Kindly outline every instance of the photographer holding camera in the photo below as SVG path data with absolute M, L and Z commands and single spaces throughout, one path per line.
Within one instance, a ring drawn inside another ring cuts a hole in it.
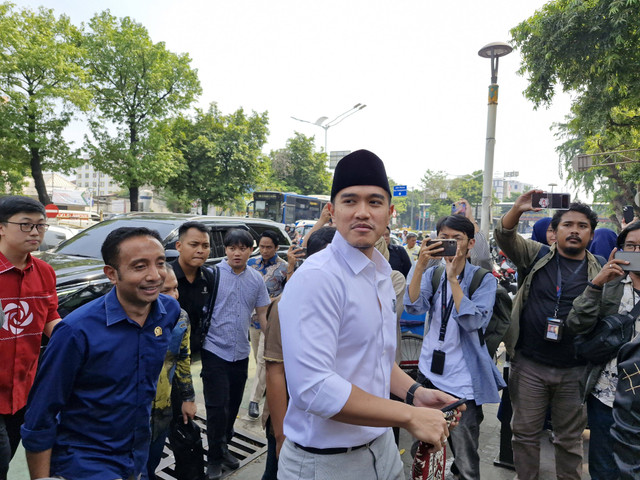
M 513 302 L 511 325 L 505 337 L 505 343 L 511 359 L 510 392 L 513 407 L 512 442 L 515 468 L 520 480 L 538 479 L 540 466 L 540 435 L 549 405 L 555 434 L 556 478 L 580 480 L 582 472 L 582 433 L 586 426 L 586 410 L 582 404 L 580 385 L 586 365 L 573 356 L 573 334 L 565 329 L 565 321 L 576 297 L 581 294 L 602 268 L 598 259 L 586 250 L 597 224 L 598 216 L 586 204 L 572 202 L 566 210 L 557 210 L 551 222 L 557 241 L 549 247 L 516 234 L 519 221 L 523 212 L 542 210 L 532 206 L 532 196 L 543 192 L 534 189 L 518 197 L 513 206 L 502 218 L 494 233 L 497 244 L 520 271 L 529 270 Z
M 498 390 L 505 385 L 483 342 L 484 332 L 491 318 L 496 293 L 497 283 L 493 275 L 486 271 L 477 289 L 472 292 L 473 279 L 479 269 L 467 260 L 469 252 L 475 245 L 475 229 L 471 221 L 462 215 L 451 215 L 440 220 L 437 225 L 438 239 L 423 242 L 414 270 L 409 275 L 409 285 L 404 300 L 405 308 L 409 313 L 418 315 L 429 311 L 429 328 L 424 337 L 419 362 L 418 382 L 428 388 L 435 388 L 458 398 L 465 398 L 466 409 L 463 413 L 458 427 L 451 431 L 450 442 L 455 461 L 450 469 L 462 479 L 480 479 L 480 459 L 478 454 L 479 436 L 479 427 L 483 419 L 482 404 L 500 402 Z M 444 258 L 445 262 L 444 268 L 438 265 L 428 268 L 430 261 Z

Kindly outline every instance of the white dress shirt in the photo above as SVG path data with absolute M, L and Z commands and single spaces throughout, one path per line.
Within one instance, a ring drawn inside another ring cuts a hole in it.
M 389 398 L 391 372 L 395 358 L 396 332 L 395 295 L 390 277 L 391 268 L 384 258 L 375 248 L 371 260 L 359 250 L 350 246 L 337 231 L 331 244 L 305 261 L 287 284 L 279 305 L 284 361 L 290 400 L 284 423 L 284 433 L 290 440 L 306 447 L 325 448 L 351 447 L 364 444 L 383 434 L 388 428 L 359 426 L 335 421 L 330 418 L 342 410 L 348 399 L 353 385 L 375 396 Z

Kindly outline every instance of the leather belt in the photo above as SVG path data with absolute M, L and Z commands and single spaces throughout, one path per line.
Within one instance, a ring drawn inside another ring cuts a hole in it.
M 320 455 L 330 455 L 341 454 L 360 449 L 367 448 L 373 444 L 379 437 L 367 443 L 360 445 L 352 447 L 334 448 L 324 448 L 306 447 L 294 442 L 294 445 L 298 448 L 309 453 Z

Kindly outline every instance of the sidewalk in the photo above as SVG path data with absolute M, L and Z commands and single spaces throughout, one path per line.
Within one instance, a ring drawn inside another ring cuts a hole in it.
M 481 427 L 480 442 L 481 478 L 488 480 L 512 480 L 516 477 L 514 471 L 494 465 L 494 460 L 498 457 L 500 446 L 500 429 L 501 425 L 497 418 L 498 404 L 490 404 L 483 407 L 485 417 Z M 259 437 L 264 437 L 260 419 L 253 420 L 248 417 L 247 412 L 249 401 L 249 392 L 255 369 L 255 363 L 250 355 L 249 375 L 242 404 L 236 423 L 236 427 Z M 548 432 L 542 432 L 541 437 L 541 465 L 540 480 L 555 480 L 554 451 Z M 265 469 L 266 453 L 239 470 L 224 477 L 235 480 L 260 480 Z M 11 464 L 8 480 L 29 480 L 24 454 L 24 449 L 20 448 Z M 405 466 L 405 472 L 408 479 L 411 471 L 412 460 L 410 452 L 414 439 L 405 430 L 401 430 L 400 437 L 400 448 Z M 192 369 L 197 397 L 198 412 L 204 413 L 204 402 L 200 377 L 200 362 L 195 362 Z M 588 473 L 587 456 L 589 439 L 588 441 L 588 430 L 585 434 L 584 449 L 583 480 L 590 480 Z M 453 474 L 447 473 L 446 480 L 454 480 Z M 448 454 L 448 464 L 453 459 Z M 262 404 L 260 409 L 262 413 Z

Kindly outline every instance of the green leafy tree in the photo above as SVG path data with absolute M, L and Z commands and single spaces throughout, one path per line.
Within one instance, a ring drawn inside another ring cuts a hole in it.
M 261 150 L 266 141 L 268 133 L 268 112 L 260 114 L 255 112 L 247 116 L 241 108 L 229 115 L 223 115 L 214 103 L 206 112 L 197 109 L 195 118 L 178 117 L 168 122 L 174 149 L 178 151 L 186 166 L 185 172 L 169 181 L 169 186 L 175 193 L 185 193 L 191 199 L 197 199 L 201 201 L 203 213 L 207 214 L 209 203 L 237 210 L 238 206 L 237 201 L 247 192 L 255 187 L 264 168 L 265 159 L 262 157 Z
M 478 170 L 470 174 L 465 175 L 456 178 L 451 181 L 451 185 L 449 195 L 455 201 L 456 201 L 462 198 L 466 199 L 471 205 L 482 204 L 483 178 L 483 170 Z
M 192 202 L 185 193 L 176 193 L 169 189 L 165 189 L 162 193 L 162 196 L 166 203 L 166 207 L 172 212 L 179 213 L 190 213 L 192 206 Z
M 551 104 L 557 87 L 572 94 L 572 106 L 566 121 L 556 125 L 557 136 L 564 142 L 558 149 L 570 180 L 594 194 L 595 200 L 613 204 L 618 215 L 623 205 L 632 204 L 640 176 L 637 154 L 628 159 L 636 162 L 628 166 L 615 165 L 594 167 L 584 172 L 574 171 L 571 161 L 579 153 L 594 154 L 622 150 L 636 149 L 640 147 L 640 72 L 638 65 L 640 54 L 640 2 L 628 0 L 597 0 L 585 2 L 570 0 L 557 0 L 548 3 L 533 15 L 512 30 L 512 41 L 522 55 L 520 73 L 528 78 L 529 84 L 524 93 L 537 107 Z M 599 156 L 600 163 L 610 163 L 615 160 L 625 160 L 624 156 Z
M 81 66 L 81 32 L 71 24 L 69 18 L 63 15 L 56 19 L 53 10 L 41 8 L 36 12 L 26 9 L 16 11 L 10 3 L 2 3 L 0 7 L 0 128 L 0 178 L 6 183 L 20 182 L 27 171 L 31 172 L 40 201 L 44 204 L 50 203 L 43 176 L 43 169 L 67 172 L 82 162 L 71 150 L 62 133 L 70 121 L 75 110 L 87 108 L 90 94 L 81 84 L 85 73 Z
M 326 170 L 327 160 L 326 152 L 315 152 L 315 136 L 308 137 L 296 131 L 295 136 L 287 140 L 285 148 L 273 151 L 270 153 L 271 167 L 275 181 L 285 186 L 287 190 L 302 194 L 330 194 L 332 175 Z
M 95 103 L 98 110 L 90 125 L 94 141 L 87 140 L 86 148 L 91 152 L 94 166 L 113 177 L 115 181 L 129 188 L 131 209 L 137 212 L 139 187 L 146 184 L 161 186 L 181 173 L 183 166 L 180 158 L 164 140 L 164 135 L 159 126 L 153 127 L 155 122 L 189 107 L 201 90 L 196 70 L 190 67 L 191 60 L 187 54 L 176 54 L 167 50 L 163 42 L 153 43 L 145 27 L 128 17 L 117 19 L 107 10 L 94 16 L 89 23 L 90 30 L 85 36 L 84 44 L 87 51 L 86 61 Z

